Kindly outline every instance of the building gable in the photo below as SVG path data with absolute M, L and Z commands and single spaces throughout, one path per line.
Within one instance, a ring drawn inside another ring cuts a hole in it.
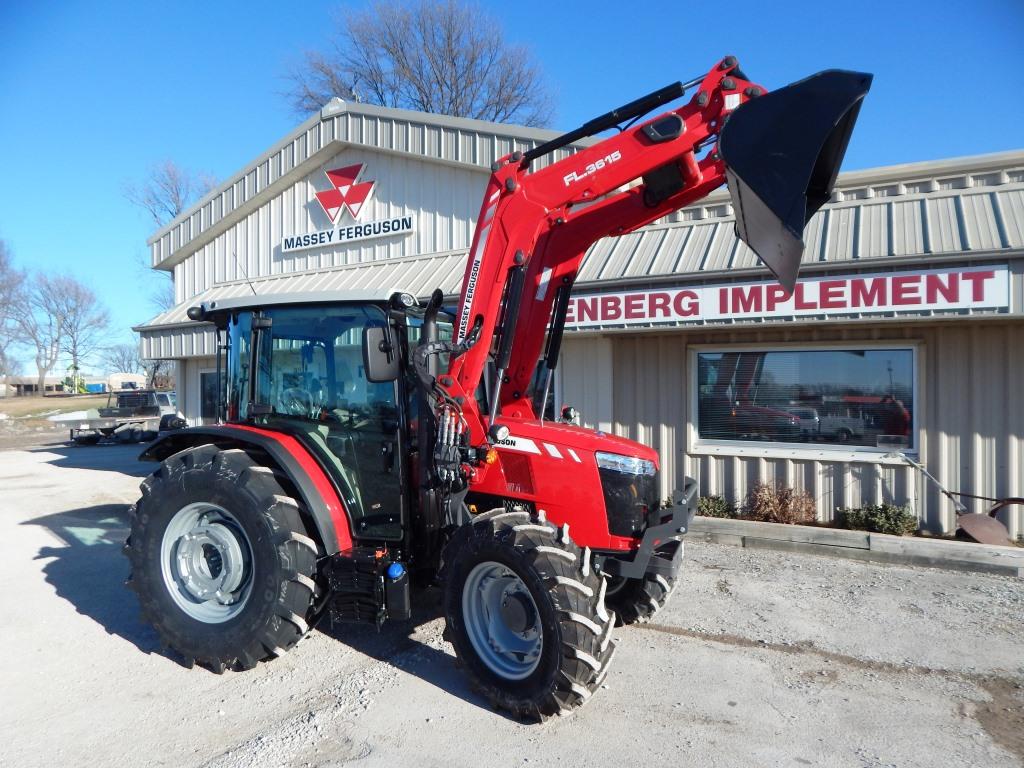
M 306 175 L 329 155 L 335 154 L 347 147 L 360 147 L 441 164 L 486 171 L 496 159 L 514 151 L 526 151 L 558 135 L 551 131 L 346 102 L 337 98 L 331 100 L 323 109 L 257 159 L 229 177 L 227 181 L 148 239 L 153 267 L 168 270 L 278 192 L 280 188 Z M 563 158 L 590 142 L 585 140 L 554 152 L 553 159 Z M 542 167 L 547 160 L 541 159 L 535 165 Z
M 359 146 L 332 145 L 333 152 L 321 154 L 319 161 L 291 183 L 280 187 L 232 224 L 227 224 L 174 266 L 175 302 L 184 302 L 214 285 L 314 270 L 328 270 L 351 264 L 468 249 L 486 178 L 484 171 L 471 167 L 429 162 L 406 155 L 378 151 Z M 327 195 L 336 189 L 327 171 L 360 166 L 359 185 L 372 185 L 356 216 L 348 205 L 337 211 L 333 221 L 316 195 Z

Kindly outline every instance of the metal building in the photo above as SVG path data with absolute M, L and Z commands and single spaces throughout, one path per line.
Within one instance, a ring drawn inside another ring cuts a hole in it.
M 898 451 L 919 457 L 946 486 L 981 496 L 1024 496 L 1024 410 L 1018 385 L 1024 375 L 1024 151 L 842 173 L 833 199 L 809 224 L 802 280 L 793 296 L 784 295 L 735 235 L 733 213 L 724 191 L 632 235 L 597 243 L 587 255 L 577 282 L 556 390 L 556 405 L 572 404 L 588 424 L 654 445 L 661 453 L 664 497 L 687 475 L 698 478 L 702 492 L 740 501 L 757 481 L 778 481 L 810 492 L 824 521 L 840 507 L 885 501 L 911 504 L 928 530 L 947 533 L 956 528 L 954 507 L 893 454 Z M 138 327 L 144 358 L 177 360 L 179 403 L 193 424 L 213 418 L 216 403 L 215 340 L 210 327 L 189 321 L 186 310 L 197 302 L 238 295 L 348 288 L 401 289 L 426 297 L 436 286 L 456 297 L 490 163 L 502 154 L 531 147 L 554 136 L 546 131 L 334 101 L 149 240 L 154 268 L 173 271 L 177 306 Z M 1013 536 L 1024 537 L 1024 507 L 1002 514 Z M 989 503 L 973 499 L 970 511 L 984 511 Z

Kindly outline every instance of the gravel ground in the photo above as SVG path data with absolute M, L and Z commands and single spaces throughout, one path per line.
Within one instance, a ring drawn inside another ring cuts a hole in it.
M 539 726 L 521 725 L 493 712 L 469 689 L 442 637 L 435 593 L 421 594 L 415 620 L 375 630 L 348 627 L 314 632 L 285 657 L 246 673 L 217 676 L 198 668 L 189 671 L 161 651 L 152 629 L 140 623 L 133 594 L 122 586 L 128 567 L 120 553 L 127 507 L 146 468 L 134 461 L 138 446 L 48 447 L 0 453 L 0 608 L 5 653 L 0 658 L 0 765 L 191 766 L 396 766 L 587 766 L 616 764 L 706 766 L 1021 766 L 1024 760 L 1024 581 L 1003 577 L 871 564 L 692 542 L 688 544 L 684 577 L 672 601 L 649 625 L 619 629 L 617 658 L 605 686 L 582 711 Z
M 2 419 L 0 423 L 0 451 L 7 451 L 19 449 L 27 449 L 44 445 L 54 445 L 64 443 L 68 438 L 68 430 L 62 426 L 40 419 Z

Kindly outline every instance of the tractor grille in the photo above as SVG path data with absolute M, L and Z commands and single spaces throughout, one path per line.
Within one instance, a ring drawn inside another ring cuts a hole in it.
M 649 525 L 656 523 L 660 502 L 658 496 L 658 474 L 634 474 L 600 467 L 599 470 L 610 532 L 614 535 L 629 537 L 640 536 Z

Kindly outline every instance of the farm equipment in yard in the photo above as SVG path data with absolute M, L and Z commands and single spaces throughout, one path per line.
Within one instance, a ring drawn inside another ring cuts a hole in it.
M 997 515 L 1001 512 L 1017 506 L 1024 507 L 1024 498 L 1016 497 L 994 498 L 948 490 L 922 463 L 901 452 L 897 451 L 885 455 L 885 458 L 897 458 L 915 469 L 932 485 L 951 502 L 955 510 L 957 526 L 969 539 L 979 543 L 994 545 L 1006 545 L 1011 543 L 1010 533 L 1004 524 L 997 519 Z M 993 502 L 987 513 L 971 513 L 959 498 L 968 498 Z
M 110 391 L 106 407 L 87 411 L 83 418 L 63 418 L 59 420 L 68 423 L 70 441 L 77 445 L 95 445 L 105 439 L 121 442 L 136 442 L 155 439 L 160 431 L 184 421 L 178 417 L 173 393 L 141 389 Z
M 323 617 L 376 624 L 409 618 L 415 585 L 441 585 L 447 636 L 471 679 L 494 705 L 522 718 L 544 718 L 584 703 L 605 678 L 614 652 L 612 626 L 647 618 L 664 605 L 679 576 L 684 535 L 695 510 L 696 484 L 688 479 L 664 507 L 656 452 L 641 443 L 543 418 L 559 353 L 570 292 L 585 251 L 598 239 L 634 231 L 702 198 L 728 180 L 740 235 L 790 291 L 801 261 L 803 226 L 830 195 L 870 75 L 828 70 L 770 94 L 749 80 L 729 56 L 702 77 L 663 88 L 525 153 L 515 152 L 492 164 L 456 310 L 445 310 L 439 290 L 422 306 L 411 294 L 282 294 L 212 302 L 189 309 L 191 319 L 215 324 L 222 349 L 220 425 L 186 429 L 164 436 L 140 456 L 161 464 L 142 484 L 126 548 L 142 610 L 169 647 L 216 672 L 245 669 L 285 652 Z M 621 131 L 540 169 L 530 165 L 555 150 L 622 124 Z M 685 105 L 638 124 L 639 117 L 696 89 Z

